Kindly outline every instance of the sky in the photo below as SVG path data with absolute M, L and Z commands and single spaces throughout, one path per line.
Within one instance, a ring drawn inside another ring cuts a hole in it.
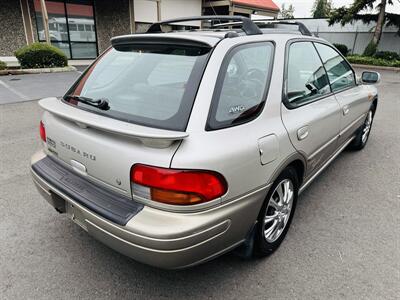
M 286 8 L 291 4 L 293 5 L 295 9 L 294 16 L 297 18 L 302 18 L 311 17 L 311 11 L 314 1 L 315 0 L 273 0 L 280 8 L 284 3 Z M 393 0 L 394 5 L 387 5 L 387 12 L 395 13 L 400 14 L 400 0 Z M 338 7 L 345 6 L 351 4 L 354 0 L 332 0 L 333 7 Z

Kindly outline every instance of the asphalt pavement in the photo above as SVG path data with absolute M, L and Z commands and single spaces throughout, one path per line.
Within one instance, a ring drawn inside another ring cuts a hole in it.
M 0 103 L 17 102 L 0 106 L 0 299 L 238 299 L 399 299 L 400 289 L 400 73 L 381 71 L 383 80 L 379 87 L 380 96 L 378 109 L 367 148 L 359 152 L 343 152 L 300 197 L 294 220 L 286 238 L 278 251 L 267 259 L 244 260 L 230 253 L 197 267 L 180 271 L 165 271 L 140 264 L 112 250 L 98 242 L 64 216 L 60 215 L 45 202 L 35 189 L 29 174 L 29 159 L 39 146 L 38 126 L 41 113 L 36 101 L 26 101 L 46 96 L 61 96 L 79 73 L 69 73 L 15 76 L 19 81 L 7 76 L 0 78 L 11 90 L 0 83 Z
M 78 77 L 80 75 L 80 71 L 74 72 L 49 73 L 37 74 L 15 75 L 0 76 L 0 105 L 10 103 L 21 102 L 40 99 L 46 97 L 54 96 L 59 97 L 63 95 Z

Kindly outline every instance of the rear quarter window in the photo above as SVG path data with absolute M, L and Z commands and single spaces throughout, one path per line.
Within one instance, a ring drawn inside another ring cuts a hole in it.
M 274 46 L 272 42 L 259 42 L 238 46 L 232 49 L 227 56 L 222 64 L 213 96 L 212 103 L 208 119 L 206 130 L 213 130 L 237 125 L 245 123 L 255 118 L 262 111 L 267 94 L 273 61 Z

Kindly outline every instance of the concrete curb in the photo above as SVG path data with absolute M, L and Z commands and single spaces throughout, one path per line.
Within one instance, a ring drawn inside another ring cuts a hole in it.
M 372 65 L 356 64 L 352 64 L 354 63 L 350 64 L 354 67 L 359 68 L 364 68 L 378 70 L 386 70 L 391 71 L 400 72 L 400 67 L 396 67 L 380 66 Z
M 31 74 L 52 73 L 67 72 L 76 71 L 77 69 L 73 66 L 69 66 L 65 67 L 49 68 L 27 69 L 16 69 L 0 70 L 0 76 L 3 75 L 14 75 Z

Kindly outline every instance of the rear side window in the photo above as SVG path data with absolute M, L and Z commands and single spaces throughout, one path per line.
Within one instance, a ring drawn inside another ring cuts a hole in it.
M 345 88 L 350 87 L 355 85 L 355 77 L 353 71 L 349 65 L 342 57 L 338 52 L 331 47 L 320 43 L 314 43 L 320 55 L 326 69 L 332 89 L 334 92 Z
M 80 79 L 70 90 L 66 95 L 74 95 L 94 99 L 106 99 L 109 103 L 110 110 L 100 110 L 80 102 L 70 101 L 70 104 L 76 105 L 80 108 L 121 120 L 151 127 L 173 130 L 184 131 L 186 127 L 201 78 L 208 58 L 209 48 L 172 45 L 119 45 L 118 49 L 111 49 L 90 67 Z
M 315 48 L 311 42 L 294 42 L 289 47 L 287 68 L 286 97 L 286 101 L 289 106 L 294 107 L 307 103 L 331 92 L 327 75 Z
M 206 129 L 211 130 L 228 127 L 247 122 L 256 117 L 262 109 L 265 101 L 271 72 L 274 47 L 271 42 L 258 43 L 248 44 L 234 48 L 225 59 L 221 67 L 213 97 L 212 104 Z

